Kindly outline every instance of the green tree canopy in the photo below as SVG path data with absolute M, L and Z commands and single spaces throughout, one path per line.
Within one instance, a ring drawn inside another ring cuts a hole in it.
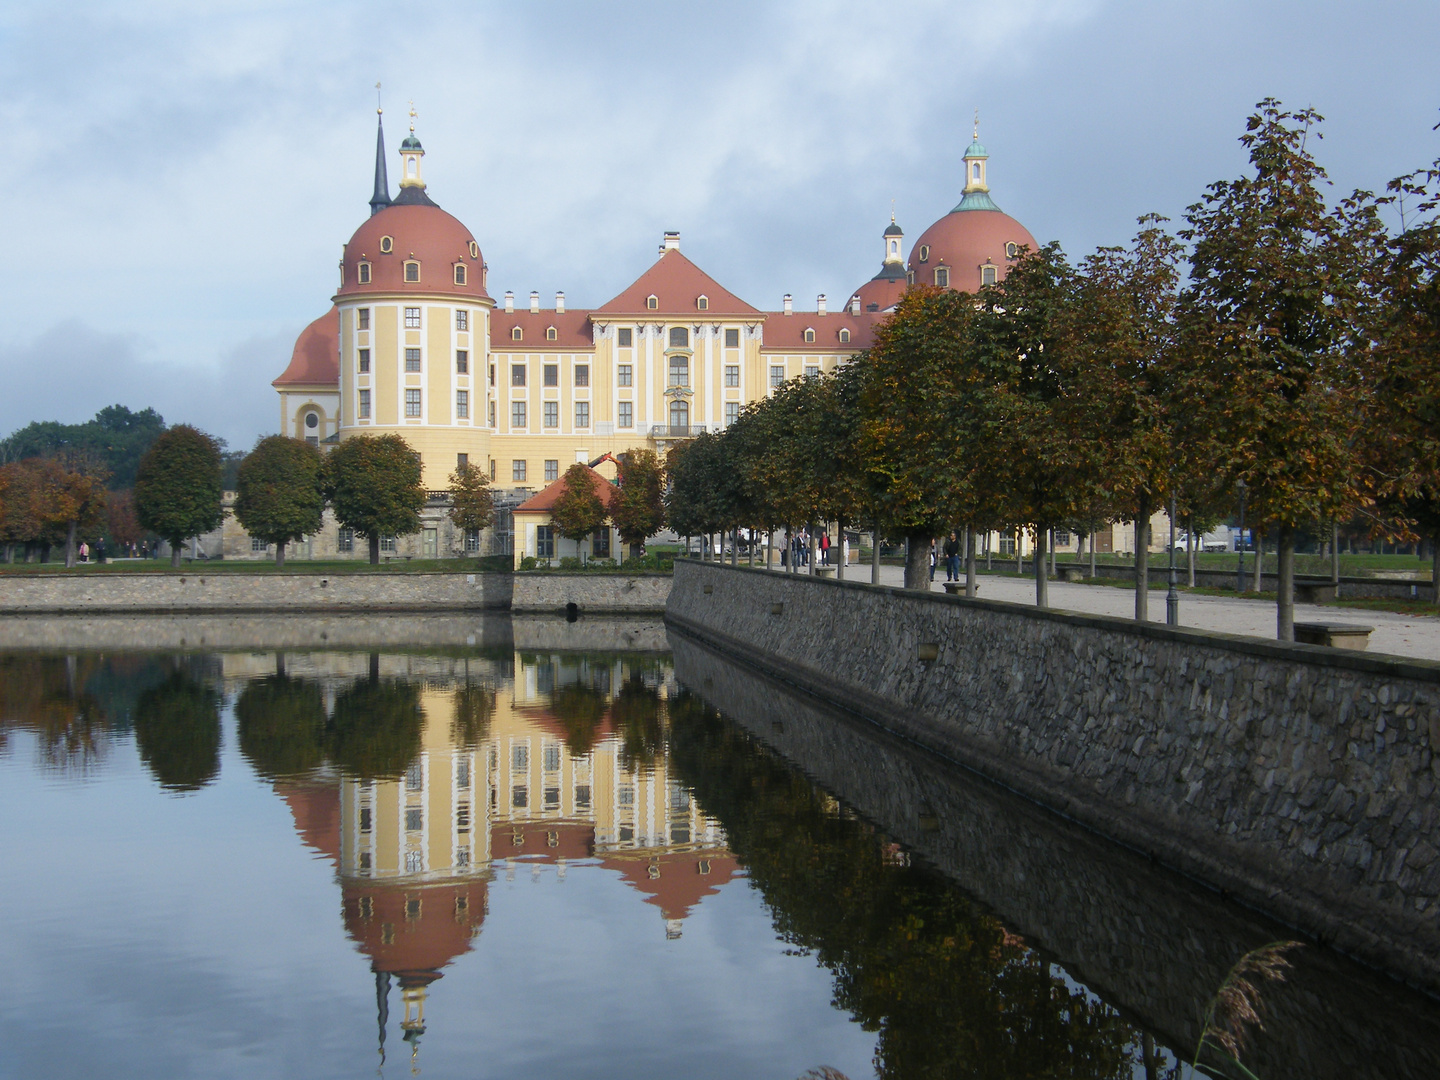
M 420 752 L 424 714 L 420 704 L 418 684 L 370 677 L 358 680 L 337 696 L 326 729 L 326 743 L 330 758 L 349 775 L 366 780 L 399 776 Z
M 582 541 L 603 526 L 607 518 L 607 509 L 596 488 L 594 472 L 585 465 L 577 462 L 569 467 L 563 477 L 564 488 L 550 511 L 553 525 L 563 537 L 577 542 Z
M 221 735 L 218 694 L 183 670 L 175 670 L 162 683 L 143 692 L 137 700 L 134 717 L 135 738 L 141 758 L 162 787 L 178 792 L 194 791 L 208 784 L 218 775 Z
M 122 405 L 113 405 L 100 410 L 92 420 L 79 424 L 63 424 L 51 421 L 33 422 L 0 441 L 0 462 L 53 455 L 65 452 L 80 452 L 93 456 L 102 464 L 112 490 L 133 487 L 140 460 L 165 427 L 164 419 L 151 407 L 137 413 Z
M 420 526 L 420 513 L 426 498 L 419 455 L 397 434 L 375 436 L 362 434 L 344 440 L 327 455 L 325 489 L 338 522 L 368 539 L 371 565 L 379 564 L 380 537 L 406 535 L 416 532 Z
M 223 521 L 220 446 L 212 437 L 188 425 L 178 425 L 168 429 L 156 439 L 139 464 L 134 491 L 135 511 L 141 525 L 166 540 L 171 546 L 172 566 L 179 567 L 183 541 L 218 527 Z
M 657 453 L 646 448 L 630 449 L 619 457 L 619 496 L 613 510 L 614 522 L 622 541 L 631 548 L 631 557 L 638 558 L 640 548 L 647 538 L 659 532 L 665 526 L 664 485 L 664 471 Z
M 275 675 L 248 683 L 235 702 L 240 750 L 259 775 L 270 780 L 309 772 L 324 762 L 326 714 L 323 694 L 319 684 L 311 680 Z
M 234 510 L 237 519 L 250 535 L 276 546 L 276 565 L 283 565 L 286 543 L 318 532 L 321 526 L 325 501 L 323 491 L 324 459 L 319 449 L 302 440 L 280 435 L 261 438 L 239 466 Z
M 493 495 L 489 486 L 489 479 L 483 470 L 468 462 L 458 467 L 449 477 L 452 504 L 449 515 L 456 527 L 466 532 L 478 533 L 491 525 L 494 515 Z

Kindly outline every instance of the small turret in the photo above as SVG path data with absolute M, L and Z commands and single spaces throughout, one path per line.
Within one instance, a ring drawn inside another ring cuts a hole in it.
M 403 164 L 403 174 L 400 183 L 401 188 L 414 187 L 424 190 L 425 186 L 421 171 L 421 160 L 425 153 L 419 140 L 415 135 L 415 119 L 418 114 L 411 103 L 409 135 L 401 142 L 400 151 Z

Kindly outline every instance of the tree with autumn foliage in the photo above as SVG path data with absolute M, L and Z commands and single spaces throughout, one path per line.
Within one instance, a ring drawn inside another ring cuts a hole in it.
M 1356 339 L 1364 275 L 1353 223 L 1343 210 L 1328 209 L 1322 190 L 1326 175 L 1308 150 L 1322 117 L 1311 108 L 1289 113 L 1273 98 L 1260 102 L 1242 138 L 1254 174 L 1210 185 L 1202 201 L 1188 208 L 1183 238 L 1192 244 L 1190 284 L 1181 298 L 1180 317 L 1187 352 L 1179 394 L 1213 431 L 1224 453 L 1215 463 L 1230 483 L 1244 480 L 1257 520 L 1269 524 L 1279 537 L 1278 639 L 1293 640 L 1295 530 L 1316 521 L 1342 520 L 1367 502 L 1368 479 L 1359 434 L 1364 422 L 1365 387 L 1355 377 L 1360 346 Z
M 628 450 L 618 458 L 620 493 L 611 513 L 622 542 L 629 546 L 631 558 L 639 558 L 641 548 L 647 539 L 660 531 L 665 525 L 664 490 L 665 482 L 663 466 L 656 452 L 645 448 Z
M 136 513 L 141 525 L 170 543 L 172 566 L 179 568 L 184 541 L 218 527 L 223 520 L 220 446 L 214 438 L 188 425 L 175 425 L 159 435 L 141 460 L 137 469 L 134 496 Z
M 449 477 L 451 502 L 449 516 L 456 527 L 466 533 L 478 534 L 491 525 L 494 517 L 494 502 L 487 475 L 482 468 L 467 462 L 460 464 Z
M 6 544 L 8 557 L 13 560 L 13 546 L 18 543 L 41 545 L 43 551 L 54 545 L 64 544 L 67 568 L 75 566 L 78 539 L 100 535 L 104 527 L 107 494 L 103 467 L 86 455 L 68 455 L 64 461 L 54 457 L 31 458 L 0 467 L 0 541 Z
M 607 508 L 595 486 L 593 471 L 584 464 L 578 462 L 569 467 L 563 477 L 564 487 L 551 510 L 552 523 L 561 536 L 578 543 L 590 536 L 605 524 L 608 514 Z
M 262 437 L 239 465 L 234 510 L 236 518 L 248 534 L 276 547 L 276 566 L 283 566 L 286 544 L 318 532 L 321 526 L 325 502 L 323 490 L 324 457 L 318 448 L 302 440 L 282 435 Z
M 342 440 L 327 456 L 324 478 L 324 489 L 338 523 L 368 539 L 370 565 L 379 565 L 381 537 L 413 534 L 420 528 L 420 512 L 426 500 L 420 456 L 397 433 L 376 436 L 364 434 Z

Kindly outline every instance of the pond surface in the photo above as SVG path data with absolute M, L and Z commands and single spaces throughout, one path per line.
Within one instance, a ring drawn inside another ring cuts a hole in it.
M 896 1077 L 1181 1076 L 1207 996 L 1243 951 L 1272 939 L 1277 929 L 1080 834 L 756 678 L 654 627 L 456 626 L 420 649 L 305 646 L 271 628 L 284 647 L 136 651 L 95 645 L 108 632 L 89 619 L 73 633 L 92 647 L 0 652 L 0 1076 L 401 1077 Z M 1302 951 L 1255 1051 L 1269 1075 L 1436 1076 L 1437 1006 L 1313 948 Z M 186 641 L 208 639 L 204 621 L 191 619 Z M 395 627 L 376 624 L 374 641 L 395 641 Z

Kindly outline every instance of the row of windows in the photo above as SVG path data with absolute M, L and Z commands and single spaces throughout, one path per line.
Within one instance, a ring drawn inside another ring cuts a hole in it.
M 405 359 L 405 371 L 411 373 L 417 373 L 421 371 L 421 363 L 422 357 L 420 348 L 407 347 L 404 351 Z M 358 371 L 363 375 L 371 372 L 371 349 L 361 347 L 358 351 Z M 456 370 L 458 374 L 469 374 L 468 350 L 456 350 Z
M 553 558 L 555 554 L 555 531 L 552 525 L 537 526 L 537 558 Z M 591 554 L 597 558 L 609 558 L 611 554 L 610 530 L 602 527 L 590 536 Z M 590 797 L 589 785 L 576 787 L 576 799 L 577 809 L 588 808 Z M 559 803 L 559 788 L 547 788 L 545 794 L 547 810 L 557 808 Z M 517 787 L 514 791 L 522 794 L 518 797 L 522 798 L 526 788 Z M 524 801 L 512 803 L 516 806 L 524 806 Z M 522 470 L 525 462 L 515 462 Z
M 542 370 L 542 381 L 544 387 L 559 387 L 559 364 L 544 364 Z M 575 365 L 573 373 L 574 386 L 587 388 L 590 384 L 590 369 L 588 364 Z M 523 387 L 527 385 L 527 367 L 523 364 L 512 364 L 511 386 Z M 491 385 L 494 384 L 492 367 Z
M 418 418 L 422 416 L 422 391 L 418 389 L 406 389 L 404 393 L 405 414 L 406 418 Z M 358 391 L 357 413 L 359 419 L 370 419 L 372 415 L 372 406 L 371 389 L 363 388 Z M 468 391 L 456 391 L 456 419 L 468 419 L 470 396 Z
M 1014 242 L 1007 242 L 1004 246 L 1005 255 L 1007 259 L 1014 259 L 1019 257 L 1019 245 Z M 923 263 L 928 262 L 930 255 L 930 249 L 929 245 L 921 245 L 918 250 L 917 255 L 917 261 Z M 978 166 L 977 168 L 977 179 L 978 177 Z
M 421 307 L 404 307 L 404 326 L 409 329 L 417 329 L 421 327 Z M 371 312 L 369 308 L 358 308 L 357 312 L 358 330 L 367 331 L 371 329 Z M 469 331 L 469 311 L 458 308 L 455 312 L 455 330 L 460 331 Z
M 559 428 L 559 402 L 548 401 L 542 403 L 543 428 Z M 523 428 L 527 426 L 528 409 L 524 401 L 511 402 L 511 425 L 515 428 Z M 591 414 L 590 403 L 581 401 L 574 404 L 575 427 L 583 429 L 589 428 Z M 629 403 L 622 403 L 622 416 L 628 412 Z M 621 427 L 631 426 L 622 422 Z
M 998 267 L 988 263 L 980 267 L 982 286 L 996 285 L 998 278 Z M 936 268 L 933 272 L 933 282 L 936 287 L 943 288 L 950 288 L 950 269 L 942 266 Z M 917 279 L 916 271 L 911 270 L 907 276 L 909 284 L 914 285 Z M 809 335 L 811 331 L 807 331 L 807 341 L 814 340 Z M 848 341 L 848 333 L 841 338 Z
M 403 280 L 407 283 L 421 283 L 421 266 L 418 260 L 406 260 L 403 267 Z M 363 260 L 357 267 L 357 283 L 363 285 L 372 284 L 372 264 Z M 468 278 L 468 270 L 464 264 L 457 263 L 452 266 L 453 283 L 462 286 L 467 284 Z

